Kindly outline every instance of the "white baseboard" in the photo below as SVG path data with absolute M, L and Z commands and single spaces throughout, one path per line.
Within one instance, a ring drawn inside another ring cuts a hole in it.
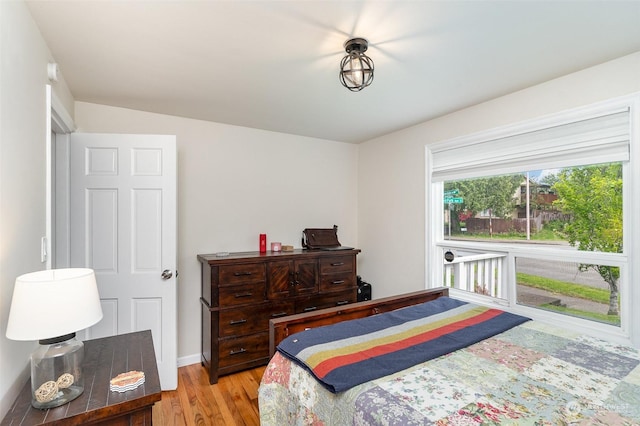
M 192 354 L 194 355 L 190 355 L 183 357 L 179 357 L 177 360 L 177 364 L 178 368 L 181 367 L 193 364 L 201 363 L 201 355 L 199 354 Z

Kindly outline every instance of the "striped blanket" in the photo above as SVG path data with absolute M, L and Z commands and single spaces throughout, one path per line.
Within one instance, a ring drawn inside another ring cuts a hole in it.
M 335 393 L 344 391 L 359 384 L 382 377 L 465 347 L 500 333 L 529 320 L 528 318 L 498 310 L 468 303 L 446 297 L 442 297 L 436 300 L 369 317 L 344 322 L 308 330 L 289 336 L 277 346 L 278 351 L 306 369 L 329 390 Z

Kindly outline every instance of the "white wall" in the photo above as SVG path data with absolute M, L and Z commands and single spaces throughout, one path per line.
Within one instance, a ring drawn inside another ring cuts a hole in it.
M 15 278 L 22 274 L 46 268 L 40 260 L 40 240 L 46 231 L 45 212 L 46 128 L 46 104 L 47 64 L 52 58 L 24 2 L 0 1 L 0 373 L 0 418 L 4 416 L 28 376 L 29 355 L 35 346 L 36 342 L 20 342 L 9 340 L 5 337 L 7 322 Z M 62 79 L 53 86 L 57 96 L 64 102 L 72 98 Z
M 421 289 L 425 287 L 425 145 L 431 143 L 525 120 L 640 91 L 640 52 L 627 56 L 459 111 L 364 143 L 359 145 L 358 206 L 359 247 L 367 256 L 359 263 L 359 272 L 365 280 L 372 283 L 375 298 Z
M 177 135 L 178 155 L 178 306 L 178 357 L 183 359 L 200 353 L 200 267 L 195 255 L 223 251 L 258 251 L 258 234 L 267 233 L 268 242 L 277 241 L 300 248 L 301 231 L 306 227 L 324 227 L 339 226 L 339 239 L 343 245 L 357 246 L 357 145 L 348 144 L 138 111 L 79 102 L 75 106 L 75 122 L 80 132 L 172 134 Z M 200 362 L 197 356 L 186 361 Z

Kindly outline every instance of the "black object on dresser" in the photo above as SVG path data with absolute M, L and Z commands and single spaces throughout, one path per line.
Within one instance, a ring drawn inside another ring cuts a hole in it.
M 372 299 L 372 287 L 370 283 L 363 281 L 359 275 L 355 278 L 357 279 L 357 284 L 358 288 L 357 293 L 357 301 L 359 302 L 364 301 L 368 301 Z
M 269 362 L 269 319 L 352 303 L 357 301 L 356 257 L 360 249 L 335 251 L 309 250 L 295 250 L 291 252 L 252 252 L 230 253 L 224 256 L 213 254 L 199 254 L 198 259 L 201 263 L 202 363 L 208 370 L 211 384 L 217 383 L 219 376 L 265 364 Z

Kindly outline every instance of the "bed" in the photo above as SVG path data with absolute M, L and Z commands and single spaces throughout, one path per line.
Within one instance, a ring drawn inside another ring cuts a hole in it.
M 261 425 L 477 425 L 481 424 L 544 425 L 569 424 L 640 425 L 640 350 L 618 345 L 496 310 L 449 299 L 446 289 L 436 289 L 398 297 L 358 303 L 338 309 L 277 319 L 270 324 L 272 358 L 265 371 L 258 391 Z M 466 338 L 468 326 L 459 327 L 462 314 L 466 325 L 473 318 L 490 318 L 475 322 L 489 334 L 473 343 L 462 342 L 441 330 L 447 327 Z M 432 348 L 450 344 L 449 340 L 463 347 L 440 354 L 436 351 L 429 359 L 406 367 L 405 351 L 422 356 Z M 420 342 L 403 334 L 401 341 L 418 342 L 413 346 L 386 341 L 380 344 L 380 334 L 388 336 L 404 333 L 409 329 L 419 328 Z M 370 357 L 356 355 L 362 351 L 372 353 L 384 362 L 368 364 Z M 397 363 L 399 370 L 390 373 L 384 369 Z M 503 332 L 494 326 L 509 322 Z M 375 324 L 381 321 L 392 322 L 384 327 Z M 380 377 L 367 378 L 380 369 Z M 365 379 L 360 379 L 358 369 L 364 372 Z M 306 345 L 296 353 L 299 344 Z M 354 336 L 345 335 L 353 329 Z

